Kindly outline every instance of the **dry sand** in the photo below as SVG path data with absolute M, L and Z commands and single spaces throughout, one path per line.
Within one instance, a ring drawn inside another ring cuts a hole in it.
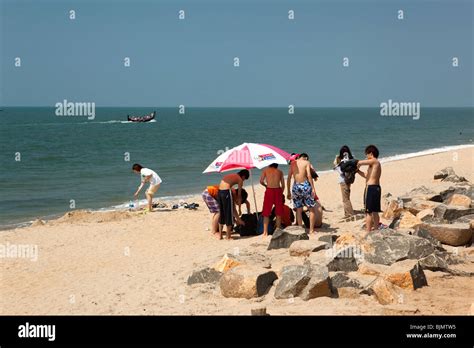
M 198 195 L 193 200 L 201 205 L 197 211 L 181 210 L 162 210 L 144 215 L 126 212 L 95 213 L 75 212 L 47 224 L 0 232 L 0 243 L 38 245 L 38 261 L 19 258 L 1 258 L 0 314 L 148 314 L 222 314 L 249 315 L 251 308 L 258 304 L 266 305 L 268 314 L 277 315 L 351 315 L 418 314 L 423 315 L 440 314 L 470 314 L 474 296 L 474 282 L 472 278 L 449 276 L 443 273 L 426 271 L 429 286 L 405 293 L 403 303 L 383 306 L 372 297 L 364 295 L 356 298 L 317 298 L 306 302 L 296 297 L 293 301 L 273 299 L 274 286 L 264 298 L 251 300 L 223 298 L 218 286 L 207 284 L 186 285 L 187 278 L 193 270 L 212 265 L 226 253 L 247 250 L 265 251 L 269 238 L 255 237 L 219 241 L 210 236 L 208 210 Z M 433 172 L 451 165 L 457 173 L 474 182 L 474 147 L 461 150 L 384 163 L 381 183 L 383 193 L 391 192 L 395 197 L 421 185 L 434 186 Z M 330 212 L 325 212 L 324 221 L 327 226 L 318 233 L 351 231 L 359 233 L 360 222 L 340 222 L 342 207 L 336 173 L 321 175 L 316 185 L 321 202 Z M 356 209 L 362 209 L 363 181 L 359 177 L 353 186 L 352 201 Z M 466 254 L 471 251 L 461 269 L 474 272 L 474 258 L 471 247 L 461 250 Z M 274 260 L 289 260 L 288 250 L 269 251 Z M 257 199 L 261 208 L 263 190 L 258 188 Z

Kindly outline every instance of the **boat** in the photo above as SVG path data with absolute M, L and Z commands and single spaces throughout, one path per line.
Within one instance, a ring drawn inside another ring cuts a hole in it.
M 151 114 L 143 116 L 133 116 L 127 115 L 127 117 L 128 121 L 133 122 L 148 122 L 154 119 L 156 114 L 156 111 L 153 111 Z

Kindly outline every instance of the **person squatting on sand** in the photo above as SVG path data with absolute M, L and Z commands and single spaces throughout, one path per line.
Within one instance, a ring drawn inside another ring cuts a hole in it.
M 268 228 L 273 205 L 275 206 L 276 222 L 276 228 L 281 228 L 281 220 L 283 213 L 283 202 L 282 198 L 284 191 L 285 184 L 284 181 L 284 176 L 282 171 L 278 169 L 278 164 L 274 163 L 262 171 L 260 179 L 260 184 L 266 188 L 264 196 L 262 216 L 264 220 L 263 225 L 264 226 L 263 237 L 268 236 Z
M 367 159 L 359 161 L 357 165 L 358 169 L 362 166 L 369 165 L 367 173 L 363 173 L 359 169 L 358 173 L 366 179 L 366 185 L 364 193 L 364 201 L 366 217 L 366 229 L 367 231 L 364 237 L 373 230 L 377 228 L 382 228 L 385 226 L 380 224 L 379 213 L 381 210 L 381 190 L 380 183 L 381 171 L 382 171 L 380 162 L 378 161 L 379 151 L 375 145 L 368 145 L 365 150 L 365 152 Z
M 219 185 L 214 185 L 212 186 L 208 186 L 202 193 L 202 197 L 209 210 L 211 214 L 211 234 L 218 237 L 219 233 L 219 220 L 220 216 L 219 205 L 217 199 L 218 197 Z M 247 208 L 247 213 L 250 213 L 250 204 L 247 199 L 248 195 L 245 189 L 242 189 L 242 196 L 241 203 L 245 203 Z M 235 189 L 232 189 L 232 194 L 234 201 L 237 194 Z M 242 204 L 238 204 L 238 216 L 242 215 L 241 214 L 241 205 Z
M 141 182 L 137 190 L 134 195 L 134 198 L 137 199 L 139 194 L 145 183 L 149 182 L 150 184 L 145 194 L 147 199 L 148 205 L 145 211 L 152 212 L 152 202 L 153 196 L 159 188 L 162 181 L 158 174 L 154 171 L 150 169 L 144 167 L 139 164 L 133 164 L 132 169 L 135 173 L 139 174 L 141 178 Z
M 303 226 L 302 215 L 304 205 L 308 208 L 310 215 L 310 222 L 309 233 L 313 233 L 314 231 L 316 219 L 314 208 L 316 204 L 315 199 L 315 192 L 313 179 L 311 175 L 311 164 L 309 161 L 309 156 L 303 152 L 295 159 L 291 160 L 287 181 L 287 199 L 293 199 L 293 205 L 296 210 L 296 219 L 299 226 Z M 291 189 L 291 182 L 294 177 L 294 183 Z
M 346 161 L 354 159 L 354 158 L 348 146 L 344 145 L 340 148 L 339 155 L 335 156 L 334 164 L 335 168 L 333 169 L 339 174 L 338 181 L 340 186 L 342 198 L 344 209 L 344 218 L 354 215 L 354 212 L 352 204 L 350 200 L 351 187 L 351 183 L 347 182 L 346 178 L 339 165 L 342 161 Z
M 226 227 L 226 236 L 228 240 L 231 240 L 231 233 L 234 222 L 234 218 L 237 224 L 243 224 L 243 222 L 239 217 L 236 208 L 236 204 L 240 204 L 242 197 L 242 190 L 243 182 L 249 178 L 249 171 L 244 169 L 235 174 L 229 174 L 224 176 L 219 184 L 218 191 L 217 201 L 219 205 L 220 216 L 219 217 L 219 239 L 222 239 L 222 229 L 224 224 Z M 235 199 L 232 194 L 232 187 L 236 185 L 239 186 L 238 187 Z

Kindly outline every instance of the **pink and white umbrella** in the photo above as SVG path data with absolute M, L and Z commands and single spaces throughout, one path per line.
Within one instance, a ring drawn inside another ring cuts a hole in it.
M 223 172 L 240 169 L 249 169 L 256 168 L 261 169 L 273 163 L 282 164 L 287 164 L 291 156 L 290 154 L 276 147 L 266 144 L 244 143 L 231 149 L 218 156 L 206 169 L 203 173 L 218 172 Z M 256 212 L 258 212 L 253 181 L 250 170 L 250 176 L 252 187 Z
M 222 172 L 239 169 L 263 168 L 273 163 L 282 164 L 287 164 L 288 161 L 291 155 L 288 153 L 276 147 L 266 144 L 244 143 L 225 152 L 216 158 L 206 169 L 203 173 L 216 172 Z

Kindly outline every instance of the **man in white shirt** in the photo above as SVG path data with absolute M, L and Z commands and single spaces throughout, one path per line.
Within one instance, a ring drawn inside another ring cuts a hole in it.
M 157 191 L 162 181 L 156 172 L 150 169 L 142 167 L 140 164 L 134 164 L 132 168 L 134 172 L 141 176 L 141 181 L 140 185 L 134 195 L 135 198 L 138 198 L 138 194 L 146 183 L 151 183 L 145 194 L 148 202 L 148 206 L 147 210 L 151 212 L 152 210 L 152 202 L 153 196 Z

